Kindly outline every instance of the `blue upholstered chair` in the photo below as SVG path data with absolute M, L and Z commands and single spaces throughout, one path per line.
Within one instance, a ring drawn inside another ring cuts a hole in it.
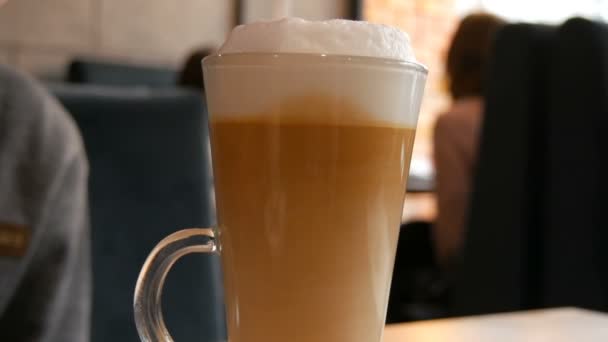
M 207 227 L 215 224 L 209 151 L 207 119 L 203 98 L 200 94 L 183 90 L 140 90 L 129 88 L 107 88 L 96 86 L 52 85 L 51 90 L 73 116 L 82 133 L 91 167 L 90 174 L 90 193 L 92 228 L 94 280 L 92 342 L 130 342 L 138 340 L 133 318 L 132 297 L 138 273 L 147 255 L 158 241 L 175 230 L 187 227 Z M 217 257 L 198 255 L 190 255 L 178 262 L 168 276 L 164 293 L 164 315 L 169 329 L 177 341 L 225 341 L 225 328 L 220 269 Z
M 167 68 L 130 64 L 83 58 L 75 58 L 68 67 L 67 81 L 73 83 L 81 83 L 111 86 L 136 86 L 159 87 L 174 87 L 177 79 L 177 71 Z

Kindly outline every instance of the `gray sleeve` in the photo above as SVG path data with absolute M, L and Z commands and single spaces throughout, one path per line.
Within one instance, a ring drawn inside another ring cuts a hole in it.
M 19 287 L 17 292 L 3 318 L 4 323 L 13 327 L 16 336 L 12 336 L 11 341 L 36 342 L 75 342 L 88 341 L 90 332 L 91 290 L 91 277 L 89 229 L 87 214 L 86 187 L 86 169 L 80 161 L 74 160 L 65 169 L 55 186 L 55 190 L 49 198 L 50 205 L 46 208 L 37 228 L 41 233 L 34 254 Z M 13 330 L 9 328 L 4 332 Z
M 26 257 L 18 261 L 18 271 L 3 275 L 15 277 L 10 286 L 0 290 L 10 292 L 10 298 L 4 311 L 0 313 L 0 341 L 39 342 L 88 342 L 90 333 L 91 285 L 90 232 L 89 227 L 87 198 L 88 166 L 81 138 L 74 123 L 62 107 L 36 82 L 27 76 L 8 70 L 0 68 L 0 96 L 5 100 L 4 111 L 0 110 L 0 118 L 3 125 L 0 129 L 4 134 L 0 138 L 2 167 L 0 173 L 0 207 L 2 213 L 22 213 L 24 223 L 32 228 L 32 236 Z

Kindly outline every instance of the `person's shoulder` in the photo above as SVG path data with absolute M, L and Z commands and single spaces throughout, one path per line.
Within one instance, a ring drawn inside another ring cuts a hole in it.
M 0 64 L 0 91 L 4 103 L 11 102 L 13 105 L 15 101 L 29 98 L 29 103 L 36 103 L 44 97 L 45 92 L 35 79 L 24 72 L 8 66 Z
M 435 121 L 434 134 L 436 137 L 440 137 L 448 135 L 453 131 L 458 130 L 465 120 L 459 113 L 449 111 L 445 111 L 447 112 L 440 113 Z
M 57 112 L 57 108 L 46 108 L 58 105 L 52 97 L 40 83 L 31 76 L 21 71 L 4 65 L 0 65 L 0 98 L 4 102 L 3 114 L 12 113 L 23 108 L 29 108 L 52 109 Z M 38 110 L 25 113 L 20 113 L 17 115 L 43 115 L 49 111 Z
M 467 127 L 478 125 L 483 113 L 483 103 L 481 99 L 477 98 L 467 98 L 467 99 L 456 101 L 449 109 L 438 116 L 435 126 L 436 130 L 450 130 L 454 129 L 456 130 Z
M 0 64 L 0 81 L 4 84 L 23 84 L 30 83 L 32 80 L 23 72 L 11 67 L 6 65 Z
M 0 120 L 3 126 L 3 131 L 9 135 L 11 139 L 18 140 L 27 145 L 35 145 L 44 150 L 54 149 L 61 150 L 65 154 L 79 153 L 82 148 L 81 139 L 75 124 L 72 119 L 58 102 L 46 89 L 41 83 L 26 73 L 7 66 L 0 65 Z

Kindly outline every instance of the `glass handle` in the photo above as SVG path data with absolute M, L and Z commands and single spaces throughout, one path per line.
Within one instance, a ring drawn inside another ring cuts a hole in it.
M 166 327 L 162 316 L 161 303 L 162 290 L 166 276 L 173 265 L 180 257 L 192 253 L 216 253 L 217 249 L 213 229 L 192 228 L 179 231 L 168 236 L 158 243 L 147 258 L 138 277 L 134 297 L 134 309 L 135 321 L 141 341 L 146 342 L 172 342 L 173 340 Z

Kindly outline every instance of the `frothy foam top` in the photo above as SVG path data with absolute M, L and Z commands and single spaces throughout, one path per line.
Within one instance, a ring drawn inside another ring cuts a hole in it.
M 308 21 L 298 18 L 285 18 L 280 20 L 259 22 L 237 26 L 233 30 L 224 44 L 219 50 L 220 54 L 251 52 L 278 53 L 305 53 L 358 56 L 386 58 L 412 62 L 416 61 L 408 36 L 405 32 L 393 27 L 365 22 L 337 19 L 325 21 Z

